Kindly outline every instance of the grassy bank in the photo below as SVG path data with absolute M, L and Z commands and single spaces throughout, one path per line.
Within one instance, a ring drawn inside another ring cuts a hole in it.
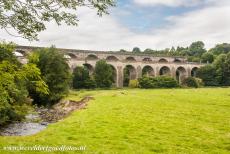
M 93 96 L 96 100 L 91 100 L 87 108 L 73 113 L 67 118 L 57 123 L 49 125 L 47 129 L 35 135 L 24 137 L 0 137 L 0 142 L 2 147 L 11 145 L 30 146 L 36 145 L 55 146 L 67 145 L 76 146 L 86 146 L 86 150 L 84 153 L 155 153 L 159 152 L 166 153 L 230 153 L 230 88 L 209 88 L 207 89 L 198 89 L 142 90 L 138 89 L 130 90 L 116 90 L 84 91 L 79 92 L 73 91 L 67 99 L 78 100 L 83 97 L 88 95 Z M 0 153 L 7 153 L 7 151 L 2 150 Z

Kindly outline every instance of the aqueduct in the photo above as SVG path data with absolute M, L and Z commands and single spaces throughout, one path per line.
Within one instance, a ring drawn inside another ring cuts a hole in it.
M 64 53 L 65 57 L 68 61 L 69 67 L 73 70 L 77 66 L 83 66 L 87 67 L 90 73 L 92 74 L 97 61 L 103 59 L 107 61 L 107 63 L 111 65 L 114 71 L 114 82 L 117 87 L 123 87 L 124 71 L 128 70 L 129 74 L 129 79 L 135 79 L 139 78 L 143 75 L 152 76 L 168 75 L 173 77 L 180 82 L 185 78 L 191 76 L 196 76 L 196 70 L 205 64 L 198 63 L 189 63 L 186 58 L 182 57 L 165 57 L 155 56 L 147 54 L 139 54 L 137 55 L 130 52 L 123 52 L 125 53 L 117 52 L 108 52 L 83 50 L 63 49 L 57 49 Z M 14 53 L 19 59 L 23 63 L 27 63 L 26 55 L 41 47 L 17 46 Z

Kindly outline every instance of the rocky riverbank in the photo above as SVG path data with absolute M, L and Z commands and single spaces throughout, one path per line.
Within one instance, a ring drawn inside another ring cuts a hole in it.
M 94 98 L 90 97 L 86 97 L 79 101 L 75 101 L 65 100 L 61 101 L 49 109 L 47 108 L 35 108 L 35 112 L 33 113 L 28 114 L 23 122 L 17 122 L 10 124 L 5 127 L 0 129 L 0 135 L 3 136 L 21 136 L 32 135 L 37 133 L 45 129 L 50 123 L 54 123 L 66 117 L 74 111 L 77 110 L 84 109 L 86 106 L 88 101 Z

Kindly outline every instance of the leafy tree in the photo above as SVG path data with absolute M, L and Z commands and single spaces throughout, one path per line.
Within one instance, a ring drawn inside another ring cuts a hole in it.
M 120 49 L 120 52 L 123 53 L 128 52 L 126 50 L 122 49 Z
M 170 52 L 175 52 L 176 51 L 174 47 L 173 46 L 170 50 Z
M 218 86 L 219 84 L 218 80 L 217 79 L 217 75 L 216 68 L 212 65 L 208 65 L 204 66 L 198 69 L 197 73 L 197 77 L 203 80 L 205 86 Z
M 17 120 L 21 120 L 27 112 L 27 107 L 30 102 L 28 98 L 29 96 L 28 89 L 33 89 L 37 93 L 41 95 L 47 95 L 49 91 L 47 86 L 43 80 L 42 80 L 40 71 L 34 64 L 30 64 L 20 65 L 16 57 L 12 54 L 14 50 L 14 45 L 10 43 L 8 44 L 4 43 L 0 43 L 1 56 L 0 65 L 0 125 Z
M 132 51 L 134 53 L 141 53 L 141 52 L 140 48 L 136 47 L 134 47 Z
M 11 62 L 13 63 L 17 63 L 17 65 L 21 65 L 20 64 L 17 59 L 14 55 L 13 52 L 15 48 L 15 44 L 13 43 L 9 43 L 3 42 L 1 43 L 0 44 L 0 61 L 6 60 Z
M 88 69 L 87 69 L 84 67 L 78 66 L 74 69 L 73 74 L 73 88 L 78 89 L 84 88 L 88 89 L 91 88 L 95 88 L 96 86 L 96 84 L 94 80 L 90 77 Z
M 212 63 L 214 60 L 214 55 L 210 52 L 205 52 L 203 55 L 202 53 L 201 60 L 203 63 Z
M 97 61 L 95 68 L 95 75 L 94 73 L 96 84 L 97 82 L 97 87 L 102 88 L 108 88 L 112 86 L 113 80 L 113 71 L 110 65 L 105 62 L 107 61 L 103 60 L 98 60 L 100 61 Z
M 0 28 L 4 29 L 10 34 L 7 29 L 12 28 L 14 29 L 25 38 L 30 40 L 37 39 L 37 33 L 42 31 L 46 29 L 45 22 L 55 21 L 59 25 L 63 23 L 68 25 L 72 25 L 77 26 L 78 20 L 77 16 L 76 11 L 79 7 L 85 7 L 95 8 L 100 16 L 104 13 L 108 13 L 107 11 L 108 7 L 113 6 L 115 4 L 114 0 L 56 0 L 52 0 L 48 1 L 42 0 L 0 0 L 0 9 L 1 7 L 0 15 Z
M 214 65 L 216 69 L 217 75 L 217 80 L 219 81 L 220 85 L 227 86 L 229 86 L 230 84 L 230 53 L 226 54 L 222 54 L 218 56 L 214 62 Z
M 34 102 L 40 105 L 51 105 L 55 103 L 65 96 L 68 92 L 69 89 L 71 76 L 69 67 L 64 56 L 61 52 L 57 51 L 57 49 L 53 47 L 49 48 L 45 48 L 37 50 L 29 59 L 29 63 L 33 63 L 37 65 L 37 66 L 41 71 L 41 73 L 42 77 L 49 88 L 49 95 L 44 95 L 42 96 L 32 90 L 31 89 L 30 94 L 34 100 Z
M 153 50 L 149 48 L 148 48 L 144 50 L 144 53 L 149 54 L 153 53 Z
M 216 55 L 225 54 L 229 53 L 230 51 L 230 44 L 226 43 L 222 43 L 224 44 L 219 44 L 214 47 L 215 48 L 210 49 L 210 53 L 211 52 Z
M 189 47 L 188 54 L 189 56 L 193 56 L 200 57 L 204 52 L 205 54 L 206 50 L 204 47 L 205 46 L 203 42 L 201 41 L 196 41 L 198 42 L 193 42 Z

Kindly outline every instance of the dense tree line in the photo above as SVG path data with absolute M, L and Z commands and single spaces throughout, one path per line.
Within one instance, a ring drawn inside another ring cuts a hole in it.
M 201 41 L 195 41 L 197 42 L 193 42 L 190 46 L 186 47 L 181 47 L 179 46 L 175 48 L 175 47 L 168 48 L 161 50 L 155 50 L 148 48 L 143 51 L 141 51 L 141 49 L 137 47 L 134 47 L 132 51 L 132 53 L 137 54 L 149 54 L 157 56 L 183 56 L 187 57 L 189 62 L 195 62 L 212 63 L 217 56 L 221 54 L 226 54 L 230 52 L 230 44 L 226 43 L 216 45 L 214 48 L 208 49 L 210 50 L 205 49 L 205 44 Z M 127 50 L 121 49 L 120 52 L 128 52 Z

